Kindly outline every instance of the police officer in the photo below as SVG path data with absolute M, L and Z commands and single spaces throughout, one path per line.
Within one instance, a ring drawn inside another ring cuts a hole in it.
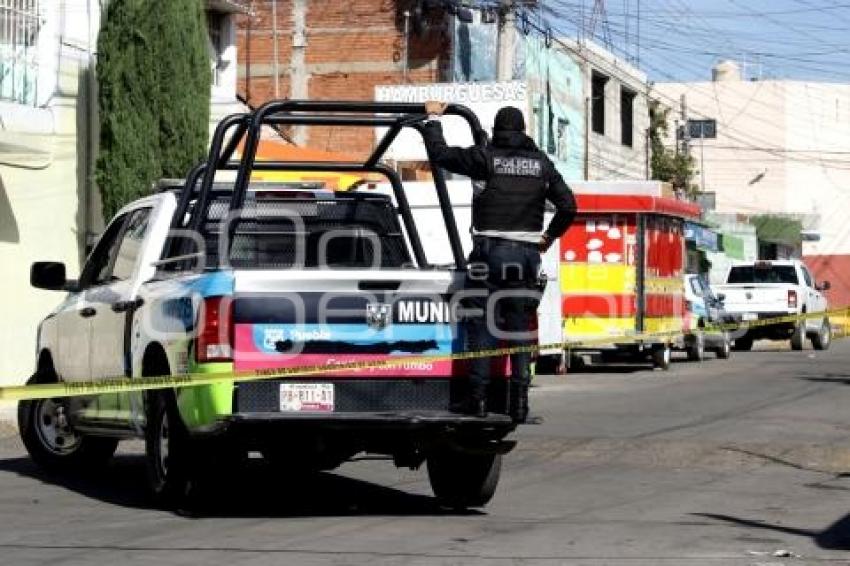
M 470 268 L 466 287 L 472 297 L 465 302 L 473 314 L 467 324 L 470 350 L 484 350 L 496 347 L 500 336 L 509 340 L 512 345 L 527 344 L 531 318 L 539 302 L 539 293 L 535 291 L 543 252 L 567 230 L 576 213 L 576 203 L 571 191 L 548 158 L 526 134 L 523 114 L 516 108 L 507 106 L 500 109 L 495 117 L 492 139 L 486 147 L 473 146 L 468 148 L 452 147 L 446 144 L 438 117 L 444 113 L 447 104 L 430 100 L 425 106 L 430 119 L 425 124 L 423 134 L 432 163 L 454 173 L 467 176 L 475 181 L 472 208 L 473 249 L 469 258 Z M 515 423 L 525 423 L 528 416 L 528 389 L 530 381 L 530 353 L 512 354 L 508 411 Z M 453 411 L 479 416 L 486 416 L 491 358 L 478 358 L 471 362 L 469 395 L 459 403 L 452 405 Z M 543 227 L 546 199 L 555 206 L 556 213 L 544 232 Z M 487 312 L 496 313 L 496 320 L 487 320 Z M 494 305 L 487 305 L 490 299 L 497 299 Z

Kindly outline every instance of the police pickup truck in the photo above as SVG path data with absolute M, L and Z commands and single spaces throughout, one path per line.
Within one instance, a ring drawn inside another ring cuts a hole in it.
M 37 342 L 37 369 L 30 383 L 98 381 L 110 378 L 260 370 L 327 365 L 326 373 L 237 382 L 224 378 L 213 385 L 20 402 L 19 429 L 30 455 L 41 465 L 59 471 L 106 462 L 121 439 L 144 438 L 150 488 L 160 503 L 171 505 L 181 501 L 204 474 L 225 468 L 251 450 L 290 470 L 328 470 L 363 452 L 385 455 L 398 466 L 415 468 L 426 462 L 432 487 L 440 503 L 455 508 L 482 506 L 494 495 L 503 456 L 514 444 L 505 438 L 515 427 L 509 418 L 495 410 L 483 419 L 452 413 L 448 407 L 463 391 L 464 364 L 440 357 L 464 350 L 459 298 L 465 275 L 465 265 L 442 174 L 437 168 L 433 174 L 456 263 L 448 268 L 428 265 L 398 174 L 380 163 L 381 154 L 403 127 L 418 127 L 426 117 L 422 105 L 283 101 L 270 103 L 250 114 L 229 116 L 217 127 L 207 162 L 198 165 L 182 184 L 126 205 L 108 225 L 77 279 L 67 279 L 63 264 L 42 261 L 31 266 L 31 283 L 38 288 L 68 292 L 62 303 L 40 324 Z M 371 157 L 361 163 L 261 162 L 254 159 L 263 124 L 345 124 L 389 129 Z M 393 197 L 364 191 L 328 191 L 313 183 L 256 183 L 250 173 L 257 170 L 363 172 L 382 175 L 397 189 Z M 465 107 L 453 106 L 448 111 L 468 120 L 477 141 L 486 139 L 475 117 Z M 505 380 L 494 379 L 493 404 L 504 403 Z M 333 365 L 377 361 L 371 367 L 333 371 Z M 223 183 L 214 178 L 221 171 L 236 170 L 235 182 Z M 396 356 L 404 356 L 404 364 L 377 365 Z
M 811 339 L 814 348 L 820 350 L 827 349 L 831 343 L 832 331 L 827 312 L 827 300 L 823 292 L 831 288 L 828 281 L 817 283 L 808 268 L 799 260 L 759 260 L 733 264 L 728 270 L 724 284 L 713 287 L 722 299 L 726 312 L 733 316 L 743 324 L 743 328 L 734 332 L 734 349 L 739 350 L 750 350 L 755 339 L 790 340 L 791 349 L 802 350 L 806 339 Z M 748 322 L 777 318 L 786 318 L 794 315 L 810 315 L 805 318 L 768 325 L 747 327 Z M 814 316 L 822 312 L 824 316 Z

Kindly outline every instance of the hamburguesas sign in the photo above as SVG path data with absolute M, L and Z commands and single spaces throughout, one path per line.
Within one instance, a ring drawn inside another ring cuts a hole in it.
M 530 119 L 529 98 L 527 83 L 523 81 L 504 81 L 502 82 L 479 82 L 435 83 L 412 85 L 380 85 L 375 87 L 375 100 L 382 102 L 394 102 L 423 103 L 429 100 L 434 100 L 465 105 L 475 113 L 482 125 L 490 133 L 496 112 L 505 105 L 517 107 L 523 114 L 527 124 L 531 123 Z M 387 152 L 386 157 L 400 161 L 423 161 L 427 159 L 424 146 L 418 133 L 409 129 L 405 129 Z M 469 128 L 462 118 L 455 116 L 445 116 L 441 119 L 446 139 L 450 145 L 467 146 L 473 143 Z M 387 128 L 378 128 L 378 140 Z

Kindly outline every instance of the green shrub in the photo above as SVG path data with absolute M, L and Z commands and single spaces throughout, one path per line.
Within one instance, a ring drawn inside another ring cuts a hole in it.
M 112 0 L 108 6 L 98 41 L 98 62 L 96 71 L 99 89 L 100 143 L 96 169 L 96 179 L 102 198 L 104 218 L 110 218 L 126 203 L 148 193 L 153 182 L 162 177 L 182 177 L 205 154 L 208 138 L 211 75 L 208 60 L 206 23 L 202 0 L 171 0 L 153 3 L 147 0 Z

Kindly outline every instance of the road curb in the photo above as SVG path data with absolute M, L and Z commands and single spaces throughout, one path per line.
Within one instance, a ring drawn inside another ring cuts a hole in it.
M 17 404 L 13 402 L 0 402 L 0 436 L 11 429 L 13 431 L 17 431 Z

